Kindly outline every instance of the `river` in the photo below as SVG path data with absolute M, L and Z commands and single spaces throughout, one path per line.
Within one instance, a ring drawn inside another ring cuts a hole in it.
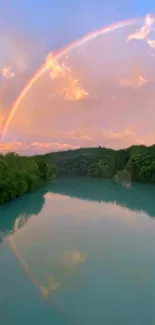
M 48 324 L 59 325 L 75 324 L 80 325 L 92 325 L 97 324 L 114 325 L 155 325 L 155 319 L 155 186 L 136 184 L 129 186 L 102 179 L 74 178 L 59 178 L 53 183 L 39 189 L 33 193 L 27 194 L 21 198 L 6 204 L 0 208 L 0 321 L 2 325 L 44 325 Z

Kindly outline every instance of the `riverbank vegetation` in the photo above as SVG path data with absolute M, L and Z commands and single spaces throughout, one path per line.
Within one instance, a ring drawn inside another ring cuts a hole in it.
M 115 177 L 116 180 L 125 181 L 125 182 L 132 181 L 150 183 L 155 184 L 155 145 L 149 147 L 143 146 L 133 146 L 126 149 L 118 150 L 114 150 L 100 147 L 96 148 L 88 148 L 52 153 L 30 157 L 22 157 L 14 153 L 0 154 L 0 203 L 14 199 L 21 196 L 27 192 L 37 188 L 46 182 L 55 178 L 57 173 L 74 176 L 87 176 L 105 178 L 111 178 Z
M 2 153 L 0 156 L 0 203 L 14 199 L 21 196 L 27 192 L 35 189 L 43 184 L 47 181 L 55 178 L 57 173 L 55 165 L 52 163 L 48 164 L 45 160 L 42 160 L 37 157 L 22 157 L 17 154 L 13 153 L 8 153 L 4 155 Z
M 44 155 L 44 160 L 49 163 L 54 162 L 57 166 L 58 170 L 60 174 L 72 175 L 89 176 L 108 178 L 111 178 L 115 176 L 116 179 L 125 178 L 125 182 L 127 180 L 140 182 L 155 183 L 155 145 L 148 147 L 142 145 L 140 146 L 132 146 L 126 149 L 118 150 L 114 150 L 100 147 L 96 148 L 86 148 L 62 152 L 52 153 Z

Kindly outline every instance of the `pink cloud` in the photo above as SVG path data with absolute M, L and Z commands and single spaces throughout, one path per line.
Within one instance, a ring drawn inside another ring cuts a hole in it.
M 136 143 L 140 143 L 144 141 L 148 144 L 154 139 L 154 110 L 155 94 L 154 90 L 155 78 L 155 70 L 154 63 L 148 54 L 148 47 L 142 42 L 141 47 L 137 47 L 136 42 L 126 43 L 127 35 L 131 34 L 132 28 L 127 28 L 122 32 L 116 31 L 98 38 L 80 48 L 80 47 L 68 54 L 68 65 L 71 69 L 71 73 L 75 80 L 78 80 L 82 88 L 87 90 L 89 96 L 84 100 L 72 101 L 66 95 L 68 90 L 66 80 L 62 79 L 61 73 L 55 78 L 57 71 L 53 70 L 52 80 L 49 71 L 39 80 L 23 100 L 14 115 L 4 140 L 6 141 L 19 139 L 22 144 L 19 148 L 20 152 L 48 152 L 58 150 L 65 150 L 70 148 L 98 146 L 98 145 L 115 148 L 120 148 L 129 146 Z M 0 113 L 3 119 L 6 113 L 6 108 L 5 103 L 12 89 L 10 84 L 16 80 L 14 84 L 17 87 L 17 77 L 12 80 L 3 80 L 0 86 Z M 62 66 L 66 57 L 59 61 Z
M 149 83 L 151 81 L 145 78 L 145 77 L 141 75 L 138 75 L 134 77 L 130 79 L 131 78 L 127 79 L 121 79 L 120 82 L 120 86 L 123 87 L 129 87 L 133 88 L 142 87 Z
M 5 153 L 10 151 L 13 152 L 17 152 L 22 154 L 25 153 L 29 154 L 44 153 L 48 151 L 56 151 L 61 150 L 76 149 L 79 147 L 74 145 L 67 143 L 69 144 L 64 143 L 46 142 L 38 142 L 26 143 L 22 143 L 19 141 L 15 141 L 13 142 L 1 143 L 0 146 L 0 152 Z
M 0 144 L 0 151 L 6 153 L 4 152 L 13 151 L 20 150 L 22 147 L 22 143 L 19 141 L 14 141 L 16 142 L 1 143 Z

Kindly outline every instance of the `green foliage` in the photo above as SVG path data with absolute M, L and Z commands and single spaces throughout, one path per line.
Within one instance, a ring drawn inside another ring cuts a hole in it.
M 89 166 L 88 170 L 88 174 L 89 176 L 106 177 L 111 177 L 113 176 L 115 171 L 114 166 L 114 162 L 111 160 L 113 159 L 107 158 L 106 157 Z
M 21 196 L 28 191 L 32 190 L 40 186 L 44 181 L 51 180 L 56 177 L 56 169 L 55 165 L 51 164 L 50 165 L 44 161 L 38 161 L 37 156 L 36 158 L 28 157 L 21 157 L 17 154 L 11 152 L 0 156 L 0 203 L 17 198 L 17 197 Z
M 105 178 L 115 177 L 116 180 L 127 181 L 131 181 L 129 180 L 140 182 L 155 183 L 155 145 L 150 147 L 142 146 L 133 146 L 127 149 L 119 150 L 117 151 L 110 149 L 100 147 L 96 148 L 86 148 L 55 153 L 31 157 L 22 157 L 17 154 L 9 152 L 5 155 L 0 154 L 0 203 L 13 199 L 22 195 L 26 192 L 35 189 L 48 180 L 53 180 L 56 176 L 58 172 L 63 174 L 87 176 Z
M 131 156 L 131 157 L 128 162 L 126 167 L 128 171 L 130 171 L 132 176 L 132 180 L 138 181 L 142 182 L 155 183 L 155 158 L 153 154 L 149 154 L 145 153 L 147 154 L 138 154 Z
M 131 180 L 141 182 L 155 183 L 155 145 L 148 147 L 142 145 L 140 146 L 132 146 L 127 149 L 123 149 L 116 151 L 111 149 L 99 147 L 95 148 L 84 148 L 76 150 L 71 150 L 63 152 L 60 152 L 49 154 L 42 156 L 42 159 L 47 162 L 54 162 L 57 166 L 58 172 L 63 174 L 87 176 L 102 177 L 106 178 L 116 176 L 115 179 L 123 181 Z

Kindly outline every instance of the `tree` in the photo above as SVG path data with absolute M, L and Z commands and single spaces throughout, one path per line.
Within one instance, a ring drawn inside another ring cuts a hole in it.
M 10 200 L 14 199 L 22 195 L 26 192 L 36 188 L 41 185 L 45 181 L 50 180 L 56 177 L 56 168 L 54 164 L 47 164 L 46 162 L 33 157 L 21 157 L 17 154 L 13 153 L 8 153 L 5 155 L 0 155 L 0 203 Z

